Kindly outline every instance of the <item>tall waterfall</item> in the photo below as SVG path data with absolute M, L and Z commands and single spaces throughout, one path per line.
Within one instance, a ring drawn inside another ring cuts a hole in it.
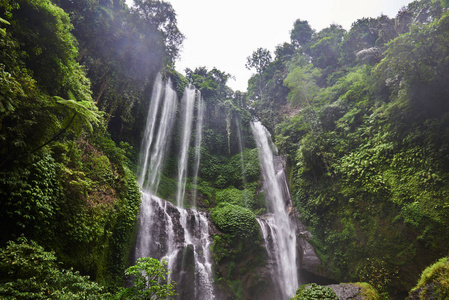
M 177 106 L 177 97 L 170 80 L 165 84 L 164 95 L 164 99 L 162 102 L 162 110 L 158 119 L 158 114 L 159 108 L 162 97 L 163 84 L 159 74 L 154 85 L 148 116 L 146 128 L 141 147 L 141 160 L 142 168 L 138 177 L 140 186 L 145 190 L 150 191 L 155 194 L 159 183 L 162 166 L 175 118 Z M 157 135 L 155 136 L 156 127 L 158 127 Z
M 193 207 L 196 207 L 197 196 L 197 192 L 198 176 L 200 164 L 201 153 L 202 131 L 204 115 L 204 109 L 205 109 L 203 100 L 200 94 L 199 95 L 198 108 L 196 128 L 195 137 L 195 148 L 194 171 L 193 183 L 194 187 L 193 202 Z
M 186 88 L 184 95 L 182 99 L 182 107 L 181 111 L 183 115 L 182 125 L 181 130 L 183 134 L 182 135 L 181 143 L 180 148 L 178 168 L 178 177 L 177 196 L 176 198 L 178 207 L 183 207 L 183 203 L 186 183 L 187 169 L 188 151 L 190 144 L 190 139 L 192 131 L 193 116 L 194 110 L 194 106 L 196 91 L 192 86 Z
M 275 266 L 275 273 L 273 277 L 277 282 L 278 289 L 282 299 L 288 299 L 294 295 L 298 285 L 296 242 L 296 229 L 289 219 L 288 211 L 291 206 L 284 170 L 280 158 L 274 155 L 275 147 L 271 140 L 271 136 L 266 128 L 259 122 L 253 122 L 251 126 L 257 145 L 259 152 L 259 157 L 264 180 L 264 191 L 265 189 L 269 213 L 258 220 L 266 246 L 268 258 L 274 262 Z
M 164 85 L 160 75 L 156 79 L 153 89 L 144 136 L 141 147 L 140 162 L 141 169 L 138 178 L 142 194 L 142 200 L 139 218 L 139 229 L 136 242 L 135 259 L 143 257 L 151 257 L 159 259 L 166 259 L 172 272 L 171 279 L 177 282 L 177 291 L 179 299 L 193 299 L 206 300 L 215 299 L 212 281 L 212 267 L 211 254 L 209 249 L 210 243 L 209 224 L 206 214 L 194 210 L 182 208 L 186 182 L 188 150 L 192 131 L 195 97 L 196 91 L 191 87 L 187 87 L 182 100 L 182 109 L 183 115 L 181 132 L 182 136 L 179 157 L 178 173 L 177 206 L 156 196 L 161 176 L 164 160 L 172 138 L 172 131 L 175 120 L 178 103 L 177 96 L 169 79 Z M 200 148 L 202 123 L 202 111 L 199 110 L 196 127 L 196 143 Z M 202 110 L 202 102 L 197 106 Z

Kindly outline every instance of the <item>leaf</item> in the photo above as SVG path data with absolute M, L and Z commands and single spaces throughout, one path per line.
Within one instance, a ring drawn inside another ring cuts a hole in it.
M 93 130 L 93 125 L 96 125 L 100 123 L 102 116 L 101 112 L 99 112 L 97 108 L 92 101 L 78 101 L 71 99 L 67 100 L 62 98 L 58 96 L 54 96 L 54 98 L 57 102 L 57 103 L 62 105 L 73 113 L 77 113 L 77 121 L 74 125 L 76 130 L 80 130 L 81 126 L 86 126 L 91 133 Z M 74 96 L 70 92 L 69 96 Z

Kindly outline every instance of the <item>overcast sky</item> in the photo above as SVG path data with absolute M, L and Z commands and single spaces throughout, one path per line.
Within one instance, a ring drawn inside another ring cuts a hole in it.
M 193 69 L 205 65 L 209 70 L 215 67 L 234 76 L 235 80 L 229 80 L 228 85 L 235 90 L 247 91 L 247 82 L 252 73 L 245 68 L 246 58 L 251 55 L 253 51 L 260 47 L 266 48 L 271 51 L 274 58 L 274 50 L 276 46 L 285 42 L 290 42 L 290 32 L 296 19 L 307 20 L 313 29 L 318 31 L 334 23 L 341 25 L 348 31 L 353 22 L 364 17 L 377 17 L 383 13 L 391 17 L 395 17 L 400 8 L 407 5 L 412 0 L 269 0 L 169 0 L 177 14 L 178 28 L 186 37 L 182 47 L 180 59 L 176 63 L 176 69 L 183 74 L 186 67 Z M 133 0 L 127 0 L 128 4 Z

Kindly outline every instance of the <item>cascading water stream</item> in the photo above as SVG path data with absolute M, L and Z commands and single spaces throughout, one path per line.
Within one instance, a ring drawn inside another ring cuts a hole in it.
M 277 267 L 276 272 L 273 277 L 278 279 L 279 289 L 283 299 L 288 299 L 294 295 L 298 285 L 298 274 L 296 264 L 296 228 L 290 221 L 288 214 L 288 209 L 290 205 L 290 199 L 286 197 L 286 183 L 280 180 L 286 178 L 280 173 L 284 172 L 279 160 L 274 156 L 275 148 L 271 140 L 271 136 L 265 127 L 259 122 L 252 122 L 251 126 L 259 151 L 259 158 L 264 180 L 264 189 L 266 193 L 268 208 L 271 214 L 267 215 L 265 220 L 259 220 L 266 244 L 268 257 L 274 261 Z M 271 233 L 271 242 L 268 241 L 268 234 Z
M 193 186 L 194 184 L 193 203 L 193 207 L 196 207 L 197 196 L 197 192 L 198 176 L 200 164 L 201 152 L 202 132 L 204 113 L 204 105 L 203 100 L 200 93 L 198 91 L 198 100 L 197 119 L 195 135 L 195 152 L 194 169 Z
M 139 221 L 139 230 L 136 243 L 135 256 L 136 260 L 141 257 L 153 257 L 159 259 L 166 259 L 168 263 L 168 268 L 172 270 L 171 278 L 179 283 L 179 299 L 192 299 L 209 300 L 215 298 L 212 282 L 212 267 L 209 236 L 209 226 L 207 218 L 204 213 L 193 210 L 177 207 L 170 203 L 155 196 L 157 192 L 163 165 L 168 146 L 172 138 L 171 134 L 175 119 L 178 100 L 170 80 L 164 85 L 159 74 L 155 82 L 147 120 L 147 124 L 141 149 L 140 162 L 142 167 L 138 177 L 142 193 L 142 200 Z M 181 130 L 182 134 L 181 147 L 179 154 L 177 202 L 181 207 L 183 201 L 186 182 L 188 152 L 193 123 L 193 117 L 195 98 L 195 90 L 189 86 L 185 92 L 182 102 L 183 121 Z M 201 138 L 203 106 L 201 98 L 198 104 L 197 130 L 195 143 L 199 150 Z M 199 166 L 199 153 L 195 158 Z
M 183 207 L 183 203 L 186 183 L 188 153 L 190 143 L 190 139 L 192 131 L 193 116 L 194 110 L 194 106 L 196 91 L 192 86 L 186 88 L 184 95 L 181 101 L 182 103 L 183 120 L 182 125 L 182 131 L 183 133 L 180 148 L 178 167 L 178 173 L 177 202 L 177 207 Z
M 162 78 L 161 74 L 158 74 L 155 81 L 151 98 L 152 100 L 150 104 L 149 111 L 146 122 L 147 126 L 146 126 L 143 139 L 142 138 L 141 153 L 139 159 L 140 164 L 142 167 L 138 180 L 139 185 L 143 187 L 147 173 L 148 164 L 150 155 L 150 149 L 153 142 L 154 133 L 155 129 L 156 117 L 158 112 L 160 101 L 162 97 L 163 85 Z
M 163 207 L 162 200 L 153 195 L 157 192 L 160 176 L 160 172 L 165 155 L 164 149 L 167 147 L 168 141 L 174 123 L 177 103 L 177 97 L 170 80 L 165 84 L 165 88 L 160 74 L 158 74 L 153 89 L 147 120 L 146 128 L 141 148 L 141 156 L 140 154 L 142 168 L 138 177 L 140 186 L 142 191 L 142 200 L 139 218 L 139 230 L 136 243 L 135 258 L 146 257 L 152 256 L 161 259 L 160 253 L 166 253 L 173 252 L 170 248 L 174 243 L 173 239 L 174 234 L 170 216 Z M 155 218 L 159 218 L 167 226 L 161 227 L 154 226 Z M 154 238 L 165 234 L 166 242 L 158 241 Z M 166 229 L 162 232 L 155 232 L 162 228 Z M 161 112 L 158 119 L 158 112 L 161 108 Z M 161 210 L 166 212 L 161 215 Z M 168 261 L 169 265 L 173 262 Z
M 141 157 L 144 157 L 145 161 L 142 167 L 141 172 L 138 177 L 140 185 L 143 190 L 151 191 L 152 194 L 156 194 L 160 178 L 160 174 L 165 156 L 169 140 L 175 119 L 177 104 L 177 98 L 176 93 L 172 87 L 170 79 L 165 85 L 164 94 L 164 99 L 162 103 L 162 110 L 158 120 L 157 113 L 159 109 L 159 104 L 161 100 L 161 93 L 156 90 L 162 89 L 158 84 L 154 87 L 152 97 L 147 120 L 147 126 L 146 133 L 142 146 L 144 153 Z M 156 128 L 156 122 L 158 122 L 158 130 L 155 140 L 154 137 L 154 132 Z

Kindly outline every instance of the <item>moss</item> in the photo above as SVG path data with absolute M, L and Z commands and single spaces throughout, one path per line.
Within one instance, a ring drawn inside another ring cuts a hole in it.
M 243 191 L 238 189 L 234 187 L 229 187 L 227 188 L 222 190 L 218 190 L 216 194 L 216 202 L 219 203 L 227 203 L 244 207 Z
M 247 245 L 254 243 L 259 234 L 259 229 L 255 214 L 250 210 L 236 205 L 225 203 L 219 204 L 211 215 L 212 219 L 219 229 L 228 234 L 234 239 L 240 240 L 244 241 Z
M 364 282 L 359 282 L 354 284 L 362 288 L 361 295 L 365 298 L 363 299 L 376 300 L 381 299 L 381 298 L 378 292 L 371 284 Z
M 411 294 L 419 295 L 419 299 L 449 299 L 449 262 L 447 256 L 439 260 L 435 263 L 424 270 L 416 286 L 411 290 Z
M 161 173 L 160 181 L 158 187 L 157 192 L 158 196 L 164 199 L 172 202 L 176 201 L 177 182 Z

